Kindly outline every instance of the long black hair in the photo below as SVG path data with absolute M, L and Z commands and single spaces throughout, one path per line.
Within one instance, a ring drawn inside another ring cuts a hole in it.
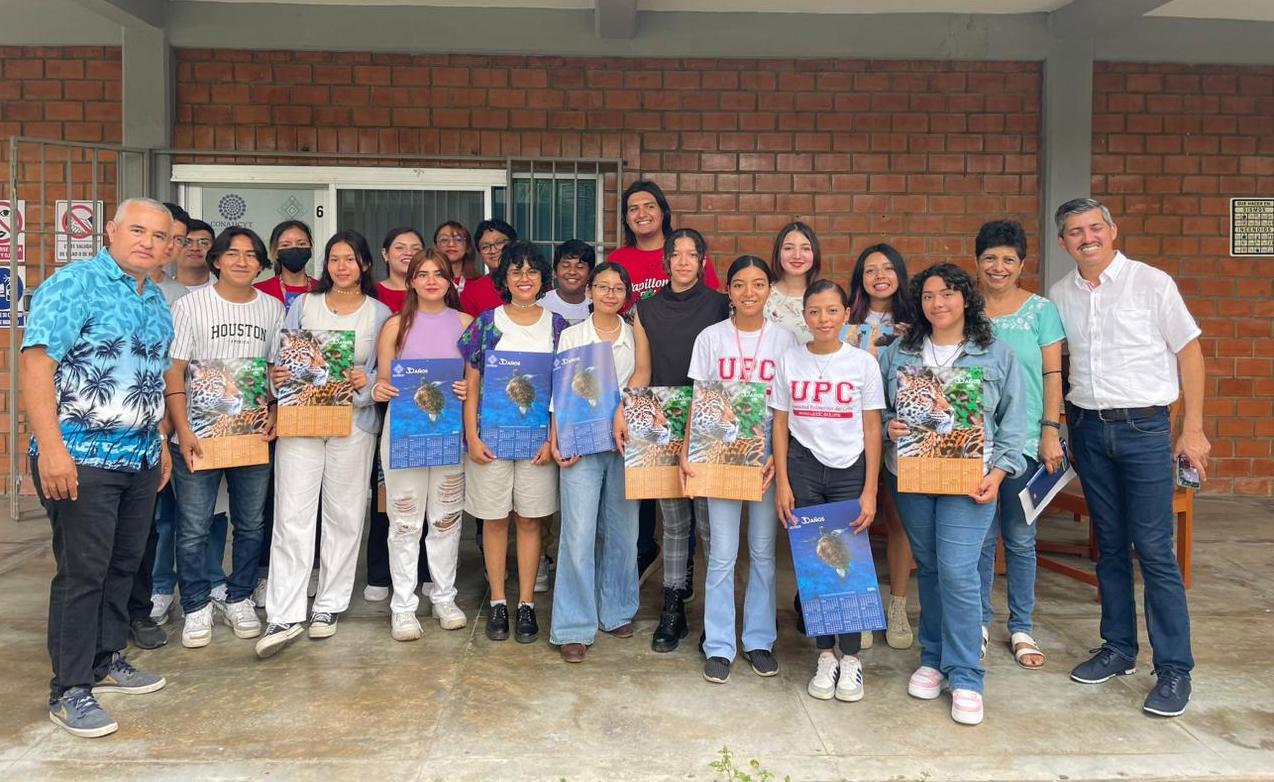
M 621 207 L 624 217 L 622 223 L 624 238 L 624 247 L 636 247 L 636 236 L 628 224 L 626 218 L 629 198 L 636 193 L 643 192 L 650 194 L 655 200 L 662 213 L 662 222 L 661 231 L 666 240 L 672 232 L 672 216 L 668 202 L 661 188 L 653 182 L 648 180 L 637 180 L 624 191 L 621 201 Z
M 728 291 L 731 282 L 736 275 L 747 268 L 758 268 L 764 272 L 771 286 L 777 279 L 774 271 L 767 262 L 755 255 L 741 255 L 730 266 L 727 272 L 726 286 Z
M 353 249 L 360 269 L 359 284 L 361 292 L 369 298 L 377 298 L 375 284 L 371 273 L 372 265 L 372 257 L 369 244 L 362 234 L 351 229 L 343 229 L 332 236 L 325 245 L 322 266 L 322 272 L 314 291 L 318 293 L 325 293 L 333 289 L 334 282 L 330 274 L 328 260 L 335 244 L 344 243 Z
M 917 304 L 909 292 L 907 271 L 904 259 L 899 251 L 887 243 L 878 243 L 865 248 L 859 255 L 850 278 L 849 296 L 851 304 L 849 318 L 849 323 L 862 324 L 865 320 L 870 306 L 870 298 L 863 281 L 865 267 L 868 257 L 876 253 L 884 255 L 890 262 L 898 279 L 898 289 L 891 298 L 891 315 L 894 323 L 909 324 L 917 318 Z
M 910 280 L 910 294 L 914 301 L 920 301 L 925 284 L 931 277 L 938 277 L 945 283 L 945 287 L 961 293 L 964 301 L 964 338 L 984 349 L 995 339 L 992 324 L 985 314 L 983 298 L 977 289 L 971 276 L 958 266 L 948 263 L 942 263 L 926 268 Z M 925 338 L 931 335 L 932 327 L 921 309 L 920 313 L 911 323 L 902 339 L 902 347 L 909 352 L 919 352 Z
M 692 241 L 700 257 L 700 265 L 698 278 L 701 282 L 705 274 L 707 253 L 706 241 L 700 232 L 691 228 L 681 228 L 666 234 L 663 252 L 663 263 L 665 275 L 671 277 L 670 260 L 675 249 L 676 241 L 682 238 L 687 238 Z

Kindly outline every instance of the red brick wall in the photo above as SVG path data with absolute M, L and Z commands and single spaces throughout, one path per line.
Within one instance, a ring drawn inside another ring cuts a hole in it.
M 1019 219 L 1038 237 L 1040 64 L 839 60 L 644 60 L 219 50 L 178 50 L 176 146 L 245 150 L 613 157 L 664 187 L 679 223 L 704 230 L 717 260 L 750 251 L 768 258 L 775 230 L 794 218 L 807 219 L 820 234 L 826 265 L 843 278 L 862 246 L 889 239 L 919 268 L 939 260 L 970 261 L 974 233 L 985 218 L 1007 216 Z
M 1211 493 L 1274 496 L 1274 267 L 1270 258 L 1229 258 L 1229 199 L 1233 196 L 1274 196 L 1274 68 L 1097 63 L 1094 84 L 1093 194 L 1110 205 L 1119 225 L 1124 252 L 1172 273 L 1203 332 L 1201 341 L 1208 368 L 1206 424 L 1215 459 L 1206 489 Z
M 121 50 L 117 47 L 0 47 L 0 183 L 0 199 L 12 198 L 8 192 L 10 137 L 18 135 L 46 139 L 119 144 L 122 133 L 121 76 Z M 27 286 L 38 284 L 41 256 L 53 268 L 54 247 L 52 234 L 53 201 L 65 198 L 65 166 L 70 162 L 74 181 L 84 183 L 71 196 L 86 199 L 92 176 L 87 154 L 49 148 L 44 158 L 45 204 L 39 202 L 40 161 L 34 147 L 24 148 L 18 176 L 21 195 L 26 202 Z M 10 358 L 6 331 L 0 350 L 0 461 L 8 461 Z M 114 161 L 110 155 L 99 156 L 99 195 L 111 207 L 114 197 Z M 28 493 L 33 489 L 29 483 L 24 488 Z

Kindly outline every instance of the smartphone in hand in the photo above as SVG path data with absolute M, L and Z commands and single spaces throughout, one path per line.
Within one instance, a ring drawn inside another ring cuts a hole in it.
M 1183 455 L 1178 455 L 1176 462 L 1176 472 L 1175 481 L 1177 486 L 1185 488 L 1199 489 L 1201 484 L 1198 471 L 1189 460 Z

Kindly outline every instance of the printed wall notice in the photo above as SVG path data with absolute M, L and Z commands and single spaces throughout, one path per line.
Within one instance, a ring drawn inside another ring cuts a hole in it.
M 1231 256 L 1274 256 L 1274 198 L 1231 198 Z

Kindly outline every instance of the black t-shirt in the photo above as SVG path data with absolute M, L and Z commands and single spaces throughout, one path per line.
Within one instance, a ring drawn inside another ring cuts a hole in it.
M 651 386 L 681 386 L 691 384 L 688 374 L 695 339 L 704 329 L 729 317 L 729 300 L 727 296 L 709 288 L 701 281 L 689 289 L 679 293 L 673 292 L 671 286 L 665 286 L 655 295 L 640 300 L 637 304 L 637 312 L 650 344 L 651 360 Z

